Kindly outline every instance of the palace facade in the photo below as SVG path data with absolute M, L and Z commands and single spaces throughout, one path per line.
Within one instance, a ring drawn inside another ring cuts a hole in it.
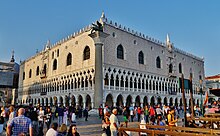
M 141 106 L 148 104 L 182 105 L 182 94 L 179 85 L 181 75 L 183 72 L 185 79 L 185 83 L 186 103 L 190 103 L 188 79 L 192 75 L 193 95 L 195 104 L 199 104 L 200 100 L 199 89 L 200 85 L 199 81 L 204 80 L 204 59 L 181 50 L 177 48 L 171 43 L 168 34 L 165 43 L 135 31 L 122 25 L 107 19 L 103 13 L 100 19 L 104 31 L 91 31 L 92 25 L 88 26 L 75 33 L 68 36 L 52 45 L 48 42 L 44 50 L 22 62 L 20 68 L 19 91 L 18 103 L 25 104 L 31 103 L 35 105 L 58 105 L 62 104 L 67 105 L 78 105 L 82 107 L 87 107 L 96 108 L 101 104 L 107 104 L 110 106 L 128 106 L 132 105 Z

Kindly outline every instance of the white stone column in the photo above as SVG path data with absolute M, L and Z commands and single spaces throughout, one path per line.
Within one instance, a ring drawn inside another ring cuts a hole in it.
M 124 86 L 124 92 L 125 90 L 125 85 L 126 77 L 123 77 L 123 81 L 124 85 L 123 88 Z
M 109 34 L 99 31 L 95 31 L 95 32 L 88 35 L 94 40 L 95 46 L 95 84 L 94 97 L 96 98 L 95 101 L 95 108 L 99 108 L 99 106 L 103 101 L 103 63 L 102 54 L 103 56 L 102 51 L 102 47 L 105 39 Z
M 116 78 L 115 75 L 113 80 L 114 82 L 113 86 L 115 91 L 116 89 Z
M 108 77 L 108 82 L 109 84 L 108 87 L 110 91 L 110 79 L 112 79 Z

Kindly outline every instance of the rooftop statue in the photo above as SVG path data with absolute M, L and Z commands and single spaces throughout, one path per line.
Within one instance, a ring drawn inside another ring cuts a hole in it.
M 103 25 L 98 21 L 96 21 L 96 24 L 92 24 L 92 29 L 91 33 L 95 32 L 93 31 L 98 31 L 103 32 Z

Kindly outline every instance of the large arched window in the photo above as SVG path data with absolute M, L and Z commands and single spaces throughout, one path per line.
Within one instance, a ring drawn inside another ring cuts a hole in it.
M 66 65 L 68 66 L 72 64 L 72 54 L 70 52 L 67 56 L 67 61 Z
M 138 55 L 139 64 L 144 64 L 144 55 L 142 51 L 140 51 Z
M 157 68 L 161 68 L 161 60 L 159 56 L 156 58 L 156 66 Z
M 86 46 L 83 53 L 83 59 L 85 60 L 90 59 L 90 50 L 89 46 Z
M 39 68 L 39 66 L 37 66 L 36 72 L 36 76 L 38 76 L 40 71 Z
M 183 64 L 179 63 L 179 73 L 182 73 L 182 65 Z
M 29 73 L 29 78 L 31 78 L 32 74 L 32 70 L 30 68 Z
M 169 73 L 172 73 L 173 71 L 173 65 L 171 64 L 169 64 Z
M 121 46 L 120 44 L 117 48 L 117 58 L 120 59 L 124 59 L 124 52 L 122 44 Z
M 53 70 L 57 70 L 57 61 L 58 60 L 54 59 L 53 64 Z

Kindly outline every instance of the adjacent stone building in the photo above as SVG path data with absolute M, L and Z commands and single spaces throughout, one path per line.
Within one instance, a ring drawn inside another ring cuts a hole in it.
M 110 106 L 127 106 L 131 105 L 142 106 L 148 104 L 154 104 L 159 103 L 169 105 L 182 105 L 182 97 L 181 90 L 179 86 L 179 79 L 183 72 L 186 82 L 185 88 L 187 103 L 189 105 L 189 89 L 187 79 L 192 75 L 194 102 L 198 105 L 200 97 L 197 91 L 199 86 L 199 80 L 204 80 L 204 59 L 181 50 L 177 48 L 171 43 L 168 34 L 165 43 L 160 42 L 160 41 L 133 30 L 120 24 L 107 19 L 103 13 L 99 21 L 103 27 L 103 31 L 91 31 L 91 25 L 82 29 L 78 32 L 72 34 L 52 45 L 48 42 L 44 50 L 22 62 L 20 68 L 19 93 L 18 103 L 26 104 L 30 103 L 44 105 L 56 105 L 62 104 L 67 105 L 71 104 L 83 107 L 89 107 L 96 108 L 101 104 L 107 104 Z
M 14 57 L 14 52 L 10 61 L 11 62 L 0 62 L 0 105 L 15 104 L 15 100 L 17 97 L 18 82 L 19 76 L 19 64 L 16 63 Z
M 211 102 L 213 100 L 219 100 L 220 94 L 220 74 L 212 76 L 209 76 L 205 78 L 206 80 L 206 87 L 207 87 L 209 91 L 209 96 L 208 94 L 209 98 L 209 102 Z

